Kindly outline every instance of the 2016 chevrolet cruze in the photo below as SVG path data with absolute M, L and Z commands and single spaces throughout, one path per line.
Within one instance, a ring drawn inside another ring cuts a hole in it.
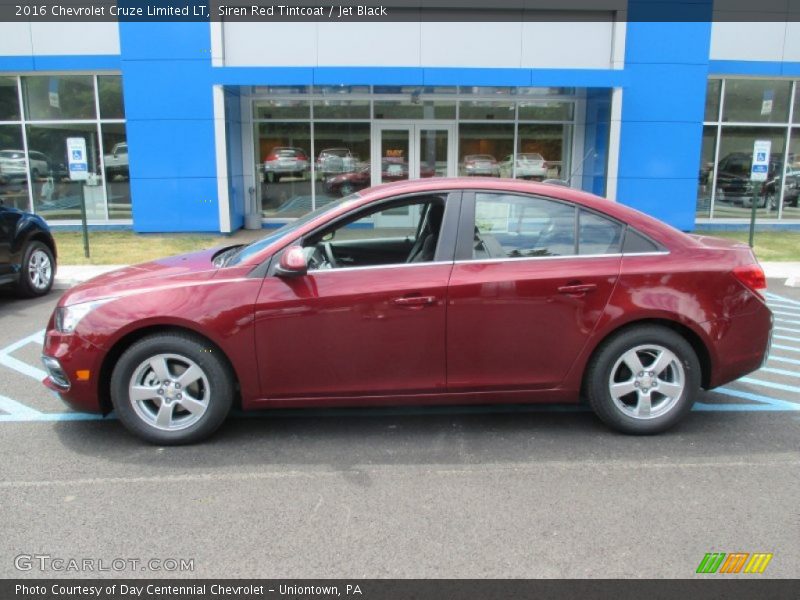
M 77 410 L 117 414 L 128 430 L 158 445 L 202 440 L 219 427 L 235 402 L 243 408 L 494 403 L 574 403 L 585 397 L 600 419 L 620 431 L 642 434 L 664 431 L 687 414 L 701 389 L 719 386 L 758 368 L 767 356 L 773 318 L 758 290 L 765 288 L 765 277 L 748 246 L 682 233 L 628 207 L 564 187 L 504 179 L 431 179 L 378 186 L 327 205 L 249 245 L 197 252 L 122 269 L 73 288 L 62 297 L 48 325 L 43 360 L 49 374 L 44 382 Z

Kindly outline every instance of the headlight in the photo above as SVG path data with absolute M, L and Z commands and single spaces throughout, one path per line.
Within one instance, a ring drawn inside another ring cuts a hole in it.
M 72 333 L 76 327 L 80 320 L 96 308 L 116 298 L 110 297 L 106 298 L 57 308 L 55 316 L 55 326 L 58 331 L 62 333 Z

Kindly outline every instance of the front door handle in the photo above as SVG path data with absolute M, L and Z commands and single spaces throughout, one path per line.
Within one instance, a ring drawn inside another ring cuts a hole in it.
M 575 295 L 584 294 L 596 290 L 597 286 L 596 284 L 590 284 L 577 283 L 573 284 L 570 284 L 558 287 L 558 292 L 562 294 L 571 295 Z
M 395 298 L 393 301 L 394 304 L 399 306 L 416 307 L 420 307 L 432 305 L 436 303 L 436 297 L 432 296 L 408 296 L 406 297 Z

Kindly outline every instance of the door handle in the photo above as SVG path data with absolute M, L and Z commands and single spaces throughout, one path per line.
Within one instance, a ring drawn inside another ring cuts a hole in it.
M 393 301 L 394 304 L 399 306 L 420 307 L 431 305 L 436 302 L 436 297 L 432 296 L 409 296 L 405 297 L 395 298 Z
M 570 295 L 574 295 L 583 294 L 596 290 L 597 286 L 596 284 L 587 284 L 578 283 L 574 284 L 570 284 L 558 287 L 558 292 L 562 294 Z

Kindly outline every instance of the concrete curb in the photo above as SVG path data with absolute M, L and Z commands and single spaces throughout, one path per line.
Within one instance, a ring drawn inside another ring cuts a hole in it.
M 65 290 L 99 275 L 106 273 L 125 267 L 127 265 L 59 265 L 57 269 L 56 275 L 52 289 Z

